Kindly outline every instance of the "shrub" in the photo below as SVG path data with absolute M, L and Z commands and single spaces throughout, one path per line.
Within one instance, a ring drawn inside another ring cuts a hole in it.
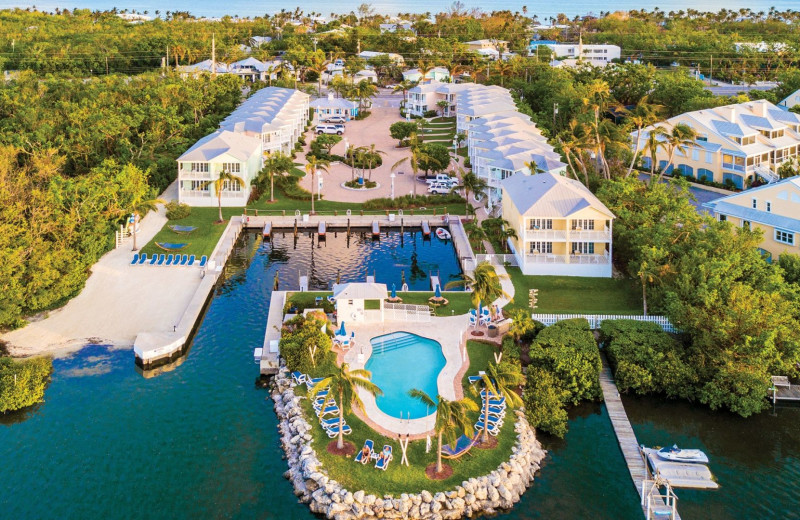
M 360 184 L 358 179 L 354 179 L 356 180 L 347 181 L 344 183 L 346 187 L 360 189 L 371 189 L 377 187 L 377 182 L 365 179 L 363 184 Z
M 410 195 L 405 195 L 394 199 L 388 198 L 381 198 L 371 199 L 363 203 L 363 209 L 367 210 L 384 209 L 416 209 L 416 208 L 433 206 L 445 204 L 464 204 L 465 202 L 462 196 L 455 193 L 444 195 L 430 196 L 420 195 L 414 198 Z
M 307 201 L 311 199 L 312 194 L 300 186 L 299 183 L 300 178 L 293 175 L 289 175 L 287 176 L 276 176 L 275 181 L 276 191 L 281 192 L 288 198 L 295 200 L 303 200 Z
M 525 408 L 525 415 L 531 426 L 558 437 L 563 438 L 567 431 L 568 416 L 564 406 L 566 392 L 552 373 L 544 369 L 531 367 L 528 371 L 526 385 L 522 397 Z
M 423 117 L 426 118 L 430 118 L 438 116 L 438 112 L 435 110 L 427 110 L 423 112 Z
M 18 361 L 5 357 L 0 359 L 0 413 L 18 410 L 43 401 L 44 394 L 52 369 L 52 359 L 48 357 L 41 357 Z
M 362 110 L 356 115 L 354 119 L 357 120 L 361 120 L 365 119 L 371 115 L 371 111 Z
M 187 204 L 183 203 L 179 203 L 173 200 L 169 202 L 165 205 L 166 211 L 166 217 L 170 220 L 179 220 L 187 217 L 191 215 L 191 207 Z
M 521 355 L 520 346 L 510 335 L 507 335 L 503 338 L 502 345 L 503 360 L 518 364 L 521 364 L 520 359 Z
M 332 342 L 329 335 L 321 330 L 322 326 L 326 324 L 327 320 L 318 319 L 310 314 L 308 317 L 299 316 L 285 323 L 282 328 L 282 335 L 279 348 L 282 356 L 285 360 L 290 371 L 299 371 L 303 373 L 311 372 L 317 366 L 327 362 L 328 357 L 336 355 L 331 351 Z

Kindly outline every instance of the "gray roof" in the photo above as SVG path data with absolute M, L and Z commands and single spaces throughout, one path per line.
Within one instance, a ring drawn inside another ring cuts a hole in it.
M 723 198 L 706 203 L 702 206 L 712 210 L 717 213 L 767 225 L 784 230 L 800 233 L 800 220 L 783 216 L 773 213 L 734 204 L 729 202 L 725 202 Z M 751 193 L 752 189 L 747 192 Z M 768 186 L 774 186 L 774 184 Z
M 312 108 L 340 108 L 349 110 L 358 107 L 358 103 L 342 98 L 335 98 L 331 99 L 327 98 L 320 98 L 312 101 L 309 105 Z
M 762 117 L 745 114 L 740 116 L 743 122 L 749 126 L 754 128 L 767 130 L 771 130 L 779 128 L 785 128 L 785 125 L 776 125 L 772 123 L 769 119 Z
M 559 218 L 565 218 L 587 208 L 593 208 L 613 218 L 613 214 L 591 191 L 578 181 L 557 174 L 545 173 L 534 175 L 526 175 L 522 173 L 518 173 L 502 181 L 503 189 L 513 202 L 520 214 L 525 215 L 529 213 L 542 217 Z
M 711 122 L 717 132 L 726 135 L 741 137 L 745 135 L 742 129 L 738 124 L 725 121 L 717 120 L 712 120 Z
M 240 133 L 223 130 L 219 130 L 202 138 L 177 159 L 177 161 L 188 162 L 188 161 L 207 162 L 221 155 L 226 154 L 241 161 L 247 161 L 254 153 L 260 153 L 262 144 L 260 139 Z
M 333 295 L 334 299 L 346 299 L 350 300 L 361 299 L 384 299 L 388 298 L 388 292 L 386 284 L 376 283 L 365 283 L 353 282 L 355 283 L 337 284 L 333 284 Z
M 791 112 L 778 109 L 769 109 L 768 112 L 769 116 L 778 121 L 789 123 L 796 124 L 800 123 L 800 117 L 796 114 Z

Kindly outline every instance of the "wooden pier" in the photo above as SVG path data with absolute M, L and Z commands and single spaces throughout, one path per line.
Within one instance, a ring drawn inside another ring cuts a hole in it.
M 787 376 L 771 376 L 772 384 L 771 390 L 773 403 L 780 401 L 800 402 L 800 385 L 792 385 Z
M 601 354 L 603 367 L 599 377 L 606 407 L 620 448 L 628 468 L 633 483 L 639 495 L 644 515 L 648 515 L 646 504 L 648 497 L 644 496 L 643 482 L 649 480 L 648 470 L 632 427 L 626 413 L 617 388 L 614 382 L 612 373 L 605 356 Z M 674 516 L 670 515 L 673 520 L 681 520 L 676 510 Z

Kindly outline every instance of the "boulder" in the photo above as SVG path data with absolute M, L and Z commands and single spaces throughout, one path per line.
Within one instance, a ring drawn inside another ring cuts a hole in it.
M 420 496 L 423 502 L 426 503 L 431 503 L 433 499 L 433 497 L 429 491 L 425 490 L 421 491 Z

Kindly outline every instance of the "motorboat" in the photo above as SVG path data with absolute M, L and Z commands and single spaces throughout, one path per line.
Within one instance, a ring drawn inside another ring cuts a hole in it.
M 663 459 L 676 462 L 695 463 L 705 464 L 709 462 L 707 455 L 702 451 L 698 449 L 680 449 L 676 444 L 671 447 L 666 447 L 662 448 L 657 451 L 658 456 Z
M 448 240 L 452 238 L 450 232 L 446 229 L 442 227 L 440 227 L 436 229 L 435 233 L 437 237 L 438 238 L 442 240 Z

